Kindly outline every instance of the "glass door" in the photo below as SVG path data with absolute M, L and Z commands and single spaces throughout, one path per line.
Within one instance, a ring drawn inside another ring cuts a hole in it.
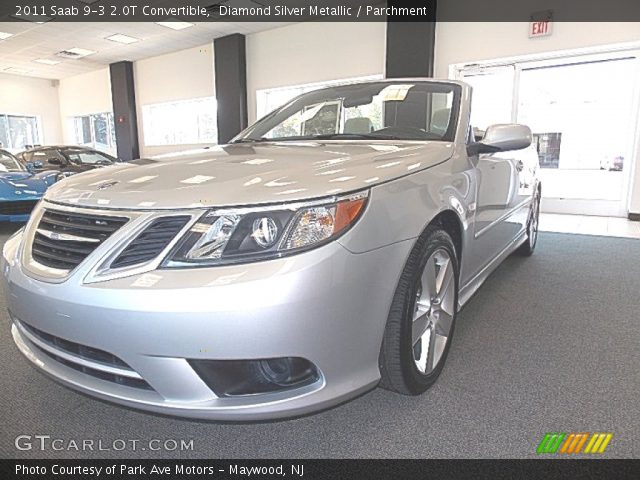
M 635 120 L 634 102 L 630 101 L 634 96 L 635 58 L 617 58 L 587 62 L 566 62 L 542 66 L 523 65 L 519 78 L 517 122 L 529 125 L 532 129 L 540 160 L 540 176 L 543 187 L 543 210 L 561 213 L 574 213 L 619 216 L 626 216 L 627 190 L 631 165 Z
M 638 81 L 640 65 L 637 52 L 620 52 L 614 54 L 522 62 L 501 66 L 471 66 L 458 69 L 456 77 L 472 85 L 472 126 L 484 129 L 490 124 L 508 122 L 522 123 L 531 127 L 540 161 L 543 192 L 542 210 L 550 212 L 616 216 L 627 216 L 628 189 L 633 157 L 633 144 L 638 113 Z

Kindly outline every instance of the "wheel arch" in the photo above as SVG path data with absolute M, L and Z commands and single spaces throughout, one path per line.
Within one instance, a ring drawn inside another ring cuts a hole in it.
M 430 227 L 434 226 L 438 226 L 447 232 L 452 237 L 459 263 L 461 262 L 464 246 L 463 237 L 463 225 L 457 213 L 453 210 L 449 209 L 445 209 L 437 214 L 427 225 L 423 231 L 423 232 Z

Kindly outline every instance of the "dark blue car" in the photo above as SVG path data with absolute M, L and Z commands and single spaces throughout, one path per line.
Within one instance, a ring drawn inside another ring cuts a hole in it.
M 26 222 L 33 208 L 43 195 L 47 188 L 54 183 L 59 172 L 50 170 L 37 173 L 29 172 L 30 164 L 26 167 L 21 163 L 10 153 L 4 150 L 0 150 L 0 222 Z

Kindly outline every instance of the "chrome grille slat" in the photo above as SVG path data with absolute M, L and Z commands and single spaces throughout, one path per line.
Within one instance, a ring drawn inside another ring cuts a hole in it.
M 103 242 L 128 221 L 128 217 L 84 214 L 46 209 L 39 222 L 31 246 L 31 254 L 34 260 L 47 267 L 64 270 L 71 270 L 75 268 Z

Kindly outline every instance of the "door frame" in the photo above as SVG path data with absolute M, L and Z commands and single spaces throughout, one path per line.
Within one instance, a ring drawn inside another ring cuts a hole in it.
M 634 68 L 635 87 L 632 93 L 632 111 L 636 111 L 635 118 L 631 117 L 632 129 L 635 133 L 629 144 L 631 154 L 629 166 L 623 170 L 623 188 L 620 201 L 581 199 L 542 198 L 541 211 L 556 213 L 583 214 L 606 216 L 618 216 L 627 217 L 630 208 L 634 179 L 640 172 L 640 42 L 629 42 L 627 43 L 541 53 L 453 64 L 449 66 L 449 78 L 463 80 L 464 73 L 493 68 L 511 66 L 515 67 L 512 100 L 512 122 L 517 122 L 520 75 L 523 69 L 569 65 L 574 63 L 593 62 L 629 58 L 634 58 L 635 63 Z

